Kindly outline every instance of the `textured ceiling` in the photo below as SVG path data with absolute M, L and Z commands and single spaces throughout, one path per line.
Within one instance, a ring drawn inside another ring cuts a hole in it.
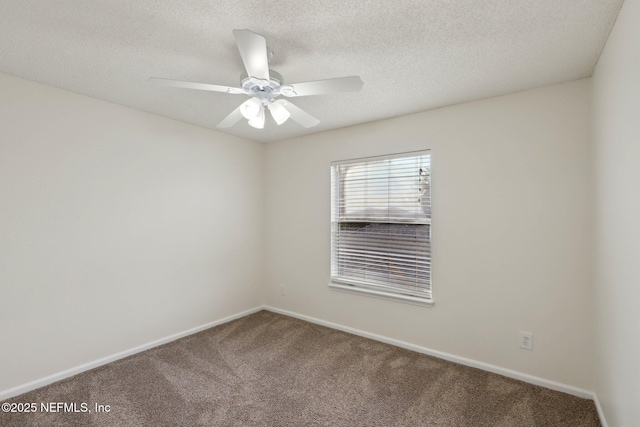
M 236 86 L 243 67 L 231 30 L 248 28 L 266 37 L 268 45 L 275 53 L 270 65 L 290 83 L 360 74 L 365 84 L 361 92 L 290 99 L 322 122 L 316 127 L 307 130 L 290 120 L 279 127 L 269 119 L 264 130 L 253 129 L 243 121 L 225 132 L 260 142 L 278 140 L 590 76 L 623 0 L 407 0 L 395 1 L 337 0 L 321 1 L 299 0 L 262 1 L 250 0 L 89 0 L 0 0 L 0 71 L 90 96 L 214 129 L 216 124 L 247 98 L 243 96 L 155 86 L 146 80 L 151 76 Z

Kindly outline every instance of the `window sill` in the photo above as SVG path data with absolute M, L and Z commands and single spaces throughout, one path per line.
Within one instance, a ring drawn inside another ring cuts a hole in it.
M 404 303 L 421 306 L 432 307 L 434 303 L 433 299 L 428 299 L 412 296 L 399 294 L 364 288 L 360 288 L 355 286 L 332 282 L 328 284 L 331 289 L 339 291 L 364 295 L 374 297 L 391 300 Z

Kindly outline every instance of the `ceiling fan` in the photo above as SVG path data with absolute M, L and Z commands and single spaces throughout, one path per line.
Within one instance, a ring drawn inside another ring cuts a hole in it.
M 263 129 L 265 122 L 265 110 L 268 109 L 275 122 L 280 125 L 290 118 L 304 127 L 309 128 L 317 125 L 319 120 L 285 99 L 276 99 L 281 95 L 288 97 L 319 95 L 342 92 L 359 91 L 364 83 L 359 76 L 353 76 L 290 84 L 285 84 L 281 74 L 269 69 L 269 61 L 274 53 L 266 47 L 266 40 L 263 36 L 248 30 L 233 30 L 236 43 L 246 70 L 242 73 L 240 87 L 233 87 L 160 78 L 153 78 L 149 80 L 163 85 L 182 88 L 246 95 L 251 97 L 233 111 L 217 125 L 218 129 L 232 127 L 244 117 L 253 128 Z

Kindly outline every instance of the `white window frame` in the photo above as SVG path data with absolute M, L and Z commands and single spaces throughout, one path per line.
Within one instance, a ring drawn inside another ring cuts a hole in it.
M 339 199 L 341 186 L 338 167 L 346 165 L 362 163 L 377 162 L 383 160 L 396 159 L 429 155 L 429 188 L 431 184 L 431 168 L 430 164 L 431 156 L 430 150 L 417 151 L 337 161 L 331 163 L 331 177 L 332 182 L 331 197 L 331 278 L 329 287 L 334 290 L 360 294 L 375 297 L 393 300 L 416 305 L 429 306 L 434 305 L 432 282 L 431 276 L 429 276 L 429 287 L 428 292 L 409 292 L 400 288 L 395 289 L 391 286 L 381 286 L 377 284 L 369 284 L 365 281 L 354 281 L 339 277 L 335 274 L 338 270 L 336 266 L 336 227 L 339 227 L 341 211 L 337 204 L 343 207 L 346 201 Z M 429 211 L 428 217 L 420 218 L 420 224 L 429 224 L 428 243 L 430 247 L 432 241 L 431 236 L 431 199 L 428 203 Z M 432 253 L 429 248 L 429 273 L 432 273 L 431 267 Z M 389 220 L 389 223 L 396 223 L 401 224 L 406 221 L 396 219 L 395 221 Z

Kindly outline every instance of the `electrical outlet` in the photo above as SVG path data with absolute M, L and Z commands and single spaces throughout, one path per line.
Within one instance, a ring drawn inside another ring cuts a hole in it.
M 280 289 L 280 295 L 286 295 L 286 288 L 284 284 L 281 284 Z
M 519 347 L 525 349 L 529 350 L 533 350 L 533 334 L 529 332 L 525 332 L 521 331 L 519 333 Z

